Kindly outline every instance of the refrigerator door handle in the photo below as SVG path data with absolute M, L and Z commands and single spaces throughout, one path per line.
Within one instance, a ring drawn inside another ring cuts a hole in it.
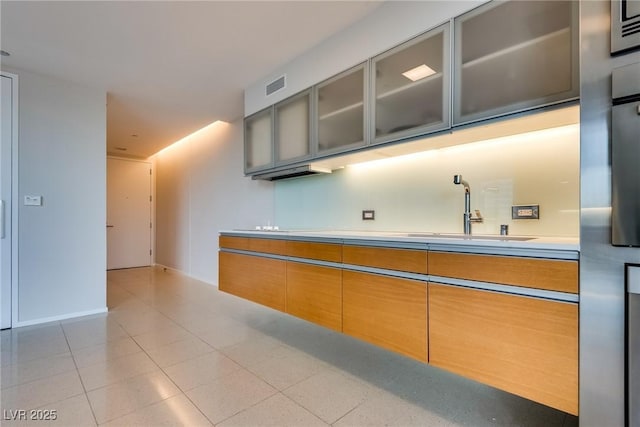
M 5 234 L 5 204 L 4 200 L 0 200 L 0 239 L 5 239 L 6 235 Z
M 640 295 L 640 265 L 626 264 L 627 272 L 626 270 L 627 278 L 627 293 L 632 294 Z
M 625 263 L 626 289 L 627 291 L 625 300 L 625 333 L 626 337 L 625 350 L 626 402 L 626 426 L 636 426 L 640 425 L 640 264 L 635 264 Z

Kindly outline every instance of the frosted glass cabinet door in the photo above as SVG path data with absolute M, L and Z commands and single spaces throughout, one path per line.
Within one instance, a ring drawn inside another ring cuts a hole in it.
M 273 150 L 272 127 L 272 109 L 271 107 L 246 118 L 244 122 L 245 131 L 244 135 L 245 145 L 245 172 L 249 172 L 268 168 L 273 166 Z
M 318 154 L 338 152 L 364 145 L 365 139 L 365 123 L 364 118 L 366 113 L 365 88 L 366 83 L 365 64 L 361 64 L 317 85 L 316 93 L 317 111 L 316 119 L 317 133 L 317 150 Z
M 289 163 L 307 158 L 311 156 L 310 131 L 310 97 L 311 92 L 308 90 L 304 92 L 287 99 L 275 105 L 274 110 L 276 153 L 276 165 Z
M 454 124 L 465 123 L 551 104 L 577 98 L 579 93 L 577 1 L 551 1 L 523 0 L 504 2 L 491 2 L 455 19 L 455 37 Z
M 372 123 L 374 143 L 380 143 L 426 133 L 450 127 L 450 24 L 447 23 L 374 58 L 372 64 L 373 91 L 375 98 Z

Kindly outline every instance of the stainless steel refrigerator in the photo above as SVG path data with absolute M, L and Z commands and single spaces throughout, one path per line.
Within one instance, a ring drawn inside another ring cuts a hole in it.
M 640 63 L 635 63 L 614 69 L 612 75 L 612 138 L 611 142 L 612 200 L 612 242 L 613 246 L 640 247 Z M 640 426 L 640 264 L 625 263 L 625 328 L 626 412 L 626 426 Z

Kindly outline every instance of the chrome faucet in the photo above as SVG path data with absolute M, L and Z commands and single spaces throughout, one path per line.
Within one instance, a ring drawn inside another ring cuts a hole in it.
M 464 232 L 465 235 L 471 235 L 471 227 L 472 223 L 477 222 L 483 223 L 483 219 L 481 214 L 479 210 L 475 210 L 476 218 L 472 217 L 470 210 L 471 204 L 471 200 L 470 188 L 468 182 L 462 179 L 462 175 L 454 175 L 453 183 L 457 185 L 463 185 L 465 193 L 465 211 L 463 216 Z

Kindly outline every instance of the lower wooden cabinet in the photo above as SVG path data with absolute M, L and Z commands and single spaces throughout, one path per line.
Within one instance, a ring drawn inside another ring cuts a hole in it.
M 336 268 L 292 262 L 288 262 L 286 272 L 286 312 L 293 315 L 339 332 L 342 332 L 342 270 Z
M 456 253 L 432 252 L 391 248 L 377 248 L 320 243 L 221 236 L 219 258 L 219 286 L 220 290 L 287 313 L 420 361 L 572 414 L 578 415 L 578 304 L 561 302 L 393 277 L 394 270 L 485 282 L 491 282 L 574 293 L 578 291 L 577 261 L 552 260 Z M 386 269 L 390 275 L 351 270 L 354 265 Z M 334 268 L 304 260 L 328 260 L 337 263 Z M 273 254 L 292 258 L 272 258 Z
M 285 311 L 286 277 L 286 261 L 282 260 L 227 252 L 219 252 L 219 289 L 223 291 L 281 311 Z
M 572 414 L 578 415 L 578 304 L 565 303 L 429 283 L 429 363 L 464 376 Z
M 424 282 L 345 270 L 343 274 L 343 332 L 371 343 L 413 358 L 423 362 L 427 362 L 427 286 Z

